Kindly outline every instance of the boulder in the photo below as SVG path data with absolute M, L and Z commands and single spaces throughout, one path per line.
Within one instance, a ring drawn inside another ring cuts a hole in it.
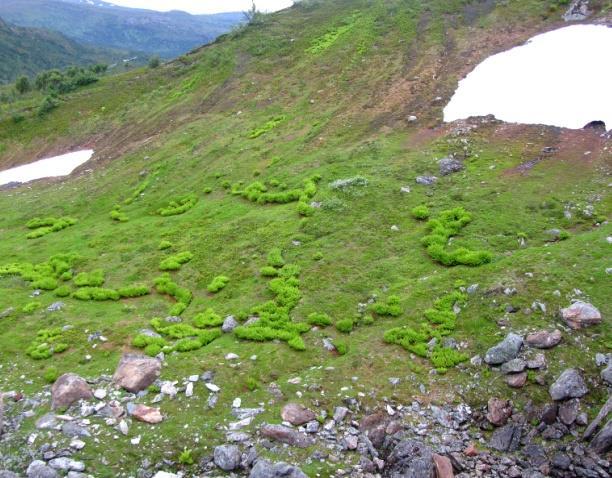
M 59 477 L 58 473 L 44 462 L 40 460 L 36 460 L 31 462 L 27 469 L 26 474 L 28 478 L 57 478 Z
M 313 443 L 310 438 L 294 429 L 281 425 L 264 424 L 260 429 L 261 436 L 292 446 L 303 448 L 310 447 Z
M 549 388 L 549 392 L 553 400 L 559 401 L 571 398 L 580 398 L 588 393 L 588 389 L 584 380 L 579 371 L 575 369 L 566 369 Z
M 612 385 L 612 361 L 610 361 L 607 366 L 601 373 L 601 377 L 608 385 Z
M 266 460 L 261 459 L 256 462 L 249 475 L 249 478 L 309 478 L 298 467 L 281 462 L 276 463 L 272 463 Z
M 15 473 L 11 471 L 7 470 L 0 470 L 0 478 L 19 478 L 19 476 Z
M 52 401 L 52 408 L 55 409 L 68 407 L 77 401 L 83 399 L 87 400 L 93 398 L 93 394 L 89 386 L 85 380 L 76 374 L 68 373 L 61 376 L 56 380 L 51 389 Z
M 577 399 L 570 399 L 560 404 L 558 411 L 558 416 L 561 422 L 568 426 L 572 425 L 576 420 L 580 411 L 580 401 Z
M 129 354 L 124 354 L 121 359 L 113 377 L 113 381 L 117 386 L 121 387 L 130 392 L 136 393 L 145 389 L 151 385 L 160 376 L 161 370 L 161 364 L 159 360 L 141 355 Z
M 81 472 L 85 470 L 85 465 L 83 462 L 77 461 L 67 457 L 58 457 L 50 460 L 48 464 L 52 468 L 66 472 L 73 471 Z
M 499 365 L 513 359 L 518 355 L 523 343 L 522 337 L 513 333 L 509 333 L 504 339 L 504 340 L 488 350 L 485 355 L 484 361 L 490 365 Z
M 454 478 L 453 467 L 451 461 L 448 457 L 436 454 L 434 454 L 433 457 L 435 468 L 436 474 L 436 478 Z
M 374 447 L 379 448 L 383 443 L 386 433 L 386 429 L 390 421 L 389 417 L 386 413 L 378 412 L 363 417 L 360 423 L 359 428 L 360 431 L 369 438 Z
M 435 478 L 435 467 L 433 454 L 431 449 L 421 442 L 414 440 L 403 440 L 396 445 L 387 460 L 387 476 L 391 478 Z
M 230 315 L 226 317 L 222 325 L 222 330 L 224 333 L 228 333 L 232 332 L 235 328 L 239 326 L 239 322 L 235 319 L 235 317 Z
M 526 368 L 527 364 L 523 359 L 516 358 L 502 364 L 501 368 L 501 372 L 505 374 L 516 373 L 522 372 Z
M 602 456 L 612 450 L 612 418 L 606 424 L 596 436 L 595 436 L 590 444 L 590 448 Z
M 163 417 L 161 413 L 159 408 L 151 407 L 141 404 L 139 404 L 134 406 L 130 413 L 137 420 L 145 423 L 152 424 L 157 424 L 163 421 Z
M 543 330 L 529 334 L 526 338 L 526 343 L 530 346 L 537 348 L 544 349 L 548 349 L 554 347 L 559 344 L 562 338 L 561 330 L 555 330 L 551 332 Z
M 463 170 L 464 167 L 462 162 L 454 158 L 450 157 L 445 157 L 439 161 L 439 165 L 440 173 L 443 176 L 449 175 Z
M 241 453 L 239 447 L 235 445 L 221 445 L 214 448 L 214 463 L 220 468 L 225 471 L 232 471 L 238 468 L 241 462 Z
M 576 330 L 588 327 L 592 325 L 596 325 L 602 322 L 602 317 L 600 311 L 595 307 L 592 304 L 580 301 L 573 302 L 573 304 L 566 308 L 561 310 L 561 317 L 569 327 Z
M 495 430 L 489 443 L 490 447 L 503 452 L 513 452 L 517 450 L 519 446 L 522 433 L 521 427 L 513 424 L 509 424 Z
M 281 416 L 283 420 L 292 424 L 292 425 L 299 426 L 316 419 L 315 413 L 301 405 L 296 403 L 289 403 L 282 408 L 281 412 Z
M 488 409 L 486 417 L 488 421 L 492 424 L 496 426 L 502 426 L 506 424 L 508 419 L 512 414 L 512 407 L 509 401 L 493 397 L 489 399 L 487 409 Z
M 575 21 L 581 21 L 587 19 L 590 14 L 588 6 L 589 0 L 573 0 L 568 9 L 564 14 L 563 18 L 566 22 Z
M 518 373 L 513 373 L 506 376 L 505 381 L 507 385 L 513 388 L 521 388 L 526 385 L 527 379 L 527 372 L 522 372 Z

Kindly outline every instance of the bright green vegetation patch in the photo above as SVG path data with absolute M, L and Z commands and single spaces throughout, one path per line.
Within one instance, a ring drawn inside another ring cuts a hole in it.
M 196 315 L 193 319 L 193 323 L 195 327 L 199 328 L 203 328 L 218 327 L 222 325 L 224 321 L 222 317 L 215 313 L 214 309 L 208 308 L 203 312 Z
M 310 330 L 310 324 L 292 322 L 290 315 L 291 311 L 296 307 L 301 298 L 301 293 L 299 289 L 300 282 L 298 276 L 300 272 L 299 267 L 289 264 L 285 265 L 279 250 L 272 250 L 268 258 L 268 263 L 273 262 L 279 270 L 279 276 L 271 280 L 268 285 L 269 291 L 274 295 L 274 299 L 253 307 L 250 312 L 257 317 L 253 324 L 236 327 L 234 334 L 240 339 L 260 342 L 276 340 L 285 341 L 292 349 L 300 351 L 305 349 L 305 345 L 300 335 Z
M 182 265 L 187 263 L 191 261 L 194 257 L 192 253 L 188 251 L 186 251 L 170 256 L 161 261 L 159 266 L 160 270 L 165 271 L 175 271 L 180 269 Z
M 158 248 L 160 250 L 166 250 L 172 248 L 173 246 L 172 242 L 171 242 L 167 240 L 163 240 L 159 243 Z
M 461 292 L 455 291 L 436 300 L 432 308 L 426 309 L 423 315 L 426 321 L 421 323 L 418 328 L 405 326 L 391 329 L 385 332 L 384 337 L 385 342 L 399 345 L 418 356 L 429 359 L 434 367 L 440 371 L 444 371 L 466 360 L 468 356 L 453 348 L 442 346 L 443 338 L 449 336 L 456 328 L 456 316 L 455 307 L 464 304 L 467 300 L 467 296 Z
M 381 316 L 391 316 L 396 317 L 401 315 L 400 296 L 392 295 L 388 297 L 386 302 L 378 302 L 374 303 L 371 307 L 372 311 Z
M 192 194 L 170 201 L 167 206 L 161 208 L 157 210 L 158 214 L 165 217 L 183 214 L 194 207 L 198 200 L 197 196 Z
M 151 320 L 151 325 L 157 333 L 169 339 L 174 339 L 178 341 L 169 349 L 163 349 L 164 352 L 176 351 L 181 352 L 187 352 L 199 349 L 209 344 L 222 335 L 221 329 L 200 329 L 184 323 L 165 324 L 161 319 L 156 318 Z
M 27 355 L 36 360 L 47 359 L 51 357 L 55 354 L 61 353 L 68 349 L 69 345 L 62 342 L 62 328 L 54 328 L 52 329 L 43 329 L 38 331 L 36 337 L 26 351 Z
M 332 320 L 327 314 L 323 313 L 316 313 L 316 312 L 308 315 L 307 319 L 308 323 L 314 326 L 326 327 L 332 324 Z
M 14 276 L 18 276 L 26 282 L 30 282 L 33 289 L 52 290 L 56 289 L 59 284 L 59 280 L 68 280 L 72 277 L 71 268 L 76 260 L 76 256 L 72 254 L 59 254 L 51 257 L 48 261 L 39 264 L 23 263 L 18 263 L 0 266 L 0 277 Z
M 214 293 L 218 292 L 226 287 L 230 280 L 229 277 L 221 275 L 222 276 L 217 276 L 208 284 L 207 289 L 209 292 Z
M 99 287 L 103 285 L 105 281 L 105 275 L 103 270 L 98 269 L 91 272 L 82 272 L 76 275 L 73 280 L 74 284 L 78 287 Z
M 283 115 L 280 115 L 273 118 L 268 121 L 262 126 L 254 129 L 249 133 L 248 138 L 251 139 L 255 139 L 263 135 L 272 130 L 282 123 L 287 117 Z
M 344 333 L 350 333 L 353 329 L 354 325 L 354 321 L 351 319 L 342 319 L 338 321 L 337 321 L 335 325 L 337 330 Z
M 86 301 L 115 301 L 120 299 L 120 295 L 116 290 L 112 289 L 97 287 L 81 287 L 72 293 L 72 297 L 79 300 Z
M 427 252 L 433 260 L 447 266 L 465 265 L 470 266 L 479 266 L 491 262 L 493 257 L 491 252 L 485 251 L 476 251 L 468 249 L 464 247 L 459 247 L 453 250 L 448 250 L 448 242 L 450 238 L 457 235 L 472 219 L 471 215 L 462 208 L 455 208 L 441 212 L 438 217 L 430 220 L 427 223 L 429 234 L 424 237 L 421 242 L 426 248 Z
M 72 225 L 76 224 L 77 220 L 73 218 L 69 217 L 53 218 L 55 217 L 49 217 L 45 218 L 34 218 L 26 223 L 26 227 L 33 230 L 25 236 L 29 239 L 33 239 L 41 237 L 51 233 L 60 231 Z
M 421 205 L 414 207 L 411 211 L 411 213 L 415 219 L 422 220 L 428 219 L 430 216 L 430 212 L 427 206 L 423 205 Z
M 121 298 L 130 298 L 141 297 L 150 294 L 150 288 L 145 285 L 133 285 L 129 286 L 123 287 L 116 290 Z
M 22 308 L 22 312 L 26 314 L 30 314 L 37 310 L 41 307 L 41 303 L 34 301 L 28 303 Z
M 110 213 L 109 215 L 111 219 L 117 222 L 127 222 L 129 219 L 127 215 L 123 212 L 121 206 L 119 205 L 115 205 L 113 209 Z
M 313 55 L 317 55 L 325 51 L 335 44 L 340 37 L 353 29 L 359 17 L 358 13 L 353 15 L 347 19 L 345 24 L 331 30 L 320 37 L 314 39 L 312 42 L 310 47 L 306 49 L 306 52 Z
M 168 273 L 154 279 L 155 286 L 157 291 L 162 294 L 166 294 L 172 297 L 176 300 L 175 304 L 171 306 L 169 311 L 170 315 L 177 316 L 183 313 L 184 310 L 188 307 L 192 300 L 193 296 L 191 292 L 187 289 L 179 286 L 177 283 L 173 282 Z

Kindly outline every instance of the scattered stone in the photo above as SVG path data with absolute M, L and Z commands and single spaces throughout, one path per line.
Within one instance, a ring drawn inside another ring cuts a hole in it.
M 498 426 L 502 426 L 506 424 L 508 419 L 512 414 L 512 408 L 511 403 L 507 400 L 500 399 L 493 397 L 489 399 L 487 408 L 488 410 L 486 417 L 489 422 L 494 425 Z
M 117 386 L 121 387 L 130 392 L 136 393 L 146 389 L 160 376 L 161 370 L 161 363 L 158 359 L 132 354 L 124 354 L 121 359 L 112 380 Z
M 299 426 L 316 419 L 315 413 L 301 405 L 296 403 L 289 403 L 282 408 L 281 412 L 281 416 L 283 420 L 292 424 L 292 425 Z
M 152 477 L 155 478 L 179 478 L 179 475 L 176 474 L 163 471 L 159 471 Z
M 414 440 L 403 440 L 396 445 L 387 460 L 388 476 L 400 478 L 435 478 L 435 468 L 433 454 L 430 448 L 418 441 Z
M 239 322 L 236 320 L 234 316 L 231 315 L 226 317 L 224 321 L 222 326 L 222 330 L 224 333 L 228 333 L 232 332 L 235 328 L 239 326 Z
M 521 388 L 526 385 L 527 379 L 527 372 L 522 372 L 518 373 L 510 374 L 506 376 L 505 380 L 508 385 L 513 388 Z
M 192 397 L 194 392 L 194 384 L 193 382 L 189 382 L 186 386 L 185 391 L 185 396 L 188 397 Z
M 416 179 L 416 183 L 422 185 L 429 186 L 434 185 L 437 181 L 438 178 L 434 176 L 417 176 Z
M 285 462 L 272 463 L 266 460 L 261 459 L 256 462 L 249 475 L 249 478 L 309 478 L 298 467 L 284 463 Z
M 305 435 L 291 428 L 281 425 L 264 424 L 260 429 L 260 432 L 263 437 L 278 441 L 285 444 L 302 448 L 305 448 L 312 445 L 312 440 Z
M 612 448 L 612 418 L 606 424 L 599 433 L 595 436 L 590 444 L 590 448 L 602 456 L 609 452 Z
M 531 346 L 542 349 L 547 349 L 552 348 L 559 344 L 562 338 L 561 330 L 554 330 L 553 332 L 545 331 L 544 330 L 529 334 L 526 338 L 526 343 Z
M 54 429 L 59 427 L 59 422 L 55 414 L 51 413 L 47 413 L 41 417 L 36 421 L 35 426 L 38 429 Z
M 540 353 L 538 354 L 537 354 L 531 359 L 527 361 L 527 368 L 530 369 L 541 369 L 546 367 L 546 359 L 544 354 Z
M 239 359 L 239 356 L 237 354 L 233 353 L 227 353 L 225 357 L 226 360 L 235 360 Z
M 590 13 L 588 6 L 588 0 L 573 0 L 567 11 L 564 13 L 563 17 L 564 21 L 568 22 L 573 21 L 581 21 L 586 19 L 589 17 Z M 605 125 L 604 127 L 604 133 L 605 131 Z
M 349 411 L 348 408 L 341 406 L 334 408 L 334 412 L 333 417 L 334 422 L 338 424 L 343 422 L 347 415 Z
M 90 437 L 91 435 L 87 429 L 73 422 L 67 422 L 62 425 L 62 434 L 68 437 Z
M 445 157 L 439 161 L 439 167 L 441 176 L 451 175 L 450 174 L 462 171 L 464 167 L 462 162 L 454 158 L 450 157 Z
M 577 399 L 571 399 L 564 402 L 559 405 L 558 414 L 559 420 L 563 423 L 568 426 L 572 425 L 576 420 L 578 416 L 580 409 L 580 401 Z
M 207 382 L 205 385 L 207 389 L 214 393 L 218 393 L 221 389 L 217 385 Z
M 64 471 L 64 472 L 73 471 L 81 472 L 85 470 L 85 466 L 83 462 L 80 462 L 67 457 L 58 457 L 50 460 L 48 464 L 51 468 Z
M 602 322 L 602 317 L 600 311 L 591 304 L 580 301 L 576 301 L 569 307 L 561 310 L 561 317 L 567 324 L 571 328 L 575 330 L 598 324 Z
M 491 448 L 493 448 L 499 451 L 508 452 L 513 452 L 517 450 L 519 446 L 522 433 L 521 427 L 513 424 L 509 424 L 495 430 L 492 436 L 489 444 Z
M 56 380 L 51 389 L 52 401 L 52 409 L 64 408 L 68 407 L 77 401 L 82 399 L 87 400 L 93 398 L 93 394 L 89 386 L 85 380 L 76 374 L 68 373 L 61 376 Z
M 516 358 L 502 364 L 501 368 L 501 372 L 505 374 L 518 373 L 524 371 L 527 365 L 525 361 L 521 359 Z
M 523 343 L 522 337 L 513 333 L 509 333 L 504 339 L 504 340 L 488 350 L 485 355 L 485 362 L 490 365 L 499 365 L 515 358 L 520 350 Z
M 62 309 L 65 305 L 63 302 L 59 301 L 51 304 L 47 309 L 48 312 L 54 312 L 62 310 Z
M 26 474 L 28 478 L 58 478 L 58 473 L 44 462 L 40 460 L 36 460 L 29 464 L 27 469 Z
M 232 471 L 238 468 L 241 462 L 241 452 L 237 445 L 221 445 L 214 448 L 214 463 L 220 468 L 225 471 Z
M 161 413 L 159 408 L 151 407 L 142 404 L 138 404 L 132 409 L 131 414 L 136 420 L 146 423 L 151 424 L 157 424 L 163 421 L 163 417 Z
M 612 361 L 610 361 L 607 366 L 601 373 L 601 378 L 610 385 L 612 385 Z
M 409 186 L 404 186 L 400 188 L 400 192 L 404 194 L 407 194 L 411 192 L 411 190 Z
M 448 457 L 436 454 L 433 454 L 433 458 L 435 467 L 436 474 L 436 478 L 454 478 L 453 467 L 451 461 Z
M 549 392 L 553 400 L 559 401 L 571 398 L 580 398 L 588 393 L 588 389 L 579 371 L 575 369 L 566 369 L 549 388 Z
M 106 398 L 107 394 L 106 390 L 102 389 L 96 389 L 93 393 L 94 397 L 99 400 L 103 400 Z

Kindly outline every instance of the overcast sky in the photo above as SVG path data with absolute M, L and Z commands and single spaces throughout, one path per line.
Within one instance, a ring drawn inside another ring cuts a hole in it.
M 182 10 L 194 14 L 245 11 L 250 8 L 252 4 L 252 0 L 225 0 L 221 1 L 217 0 L 106 0 L 110 3 L 123 6 L 137 8 L 142 8 L 161 11 L 178 10 Z M 260 11 L 269 12 L 275 11 L 286 8 L 292 5 L 292 0 L 255 0 L 255 4 Z

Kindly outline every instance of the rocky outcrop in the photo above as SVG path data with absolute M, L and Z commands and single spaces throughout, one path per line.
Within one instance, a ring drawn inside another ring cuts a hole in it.
M 603 455 L 609 452 L 612 448 L 612 420 L 611 418 L 602 429 L 593 439 L 589 447 L 594 450 L 597 454 Z
M 419 441 L 413 440 L 405 440 L 399 442 L 392 451 L 387 460 L 388 474 L 389 478 L 435 478 L 435 468 L 433 454 L 432 450 L 427 446 Z
M 121 359 L 113 377 L 113 381 L 117 386 L 121 387 L 130 392 L 136 393 L 145 389 L 151 385 L 160 376 L 161 370 L 161 364 L 159 360 L 152 358 L 139 355 L 128 354 L 124 354 Z
M 68 373 L 61 376 L 56 380 L 51 389 L 52 401 L 52 409 L 61 409 L 66 408 L 81 399 L 88 400 L 93 398 L 93 394 L 89 386 L 85 380 L 76 374 Z
M 589 10 L 589 0 L 573 0 L 568 10 L 564 13 L 563 18 L 566 22 L 575 21 L 581 21 L 586 19 L 590 16 L 591 12 Z

